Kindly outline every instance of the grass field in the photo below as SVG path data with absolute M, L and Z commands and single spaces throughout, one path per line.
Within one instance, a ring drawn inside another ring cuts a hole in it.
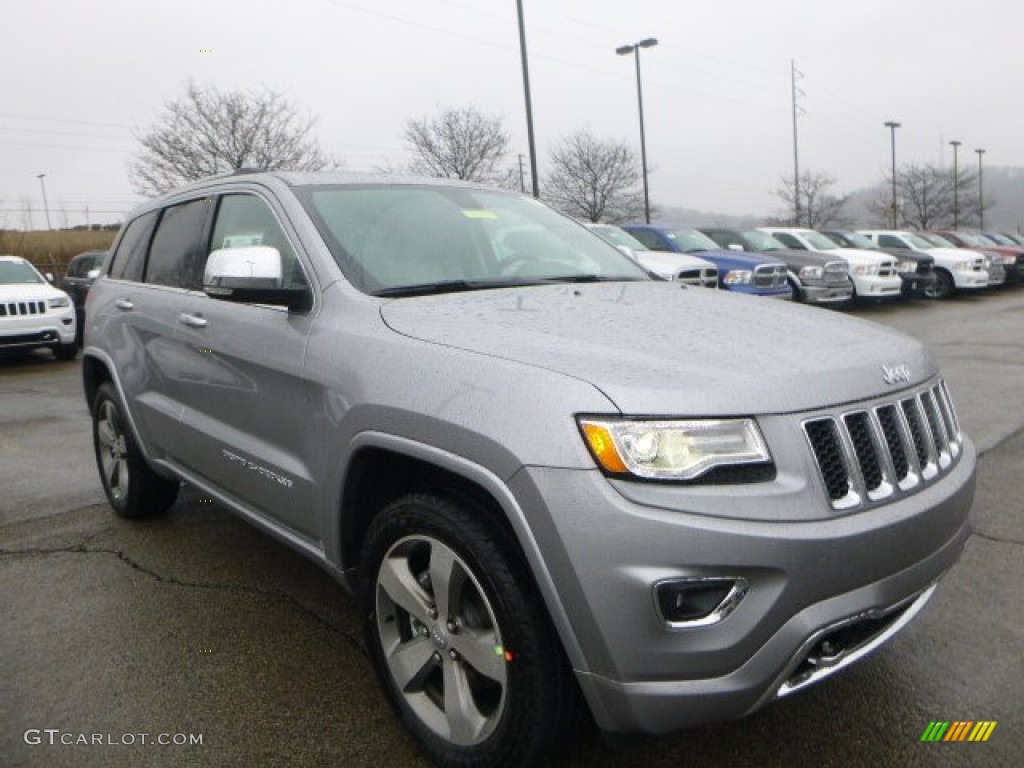
M 29 260 L 43 272 L 50 272 L 56 276 L 63 274 L 70 259 L 79 253 L 89 250 L 108 250 L 117 234 L 117 230 L 58 230 L 56 231 L 0 231 L 0 254 L 21 256 Z

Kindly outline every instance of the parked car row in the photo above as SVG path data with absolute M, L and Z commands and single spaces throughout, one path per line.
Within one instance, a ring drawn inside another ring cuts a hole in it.
M 967 291 L 1019 282 L 1024 274 L 1024 245 L 1009 235 L 994 236 L 965 232 L 913 232 L 894 230 L 817 230 L 795 227 L 762 227 L 747 231 L 710 227 L 693 229 L 629 223 L 620 228 L 603 224 L 590 226 L 592 230 L 622 249 L 650 271 L 663 278 L 702 286 L 711 283 L 709 266 L 717 270 L 717 288 L 820 305 L 845 306 L 856 300 L 886 301 L 912 297 L 945 298 L 959 290 Z

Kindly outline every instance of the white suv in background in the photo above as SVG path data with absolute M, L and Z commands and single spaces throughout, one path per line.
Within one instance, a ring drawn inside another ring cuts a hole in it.
M 812 229 L 781 227 L 760 227 L 760 231 L 770 234 L 789 248 L 826 253 L 846 261 L 849 267 L 849 275 L 854 287 L 854 298 L 887 299 L 899 299 L 902 295 L 902 280 L 898 272 L 896 259 L 888 255 L 859 249 L 843 248 L 824 235 Z
M 976 290 L 988 287 L 990 280 L 984 257 L 981 253 L 955 248 L 937 247 L 913 232 L 894 230 L 857 230 L 860 234 L 864 235 L 882 248 L 904 250 L 926 253 L 934 258 L 937 281 L 927 294 L 932 298 L 944 298 L 959 290 Z
M 50 347 L 58 360 L 71 360 L 77 355 L 75 310 L 68 295 L 52 286 L 29 261 L 17 256 L 0 256 L 0 349 Z

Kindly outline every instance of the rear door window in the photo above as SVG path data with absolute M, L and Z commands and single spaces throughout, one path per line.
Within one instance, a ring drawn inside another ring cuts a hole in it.
M 145 273 L 145 283 L 197 290 L 202 288 L 202 275 L 205 264 L 206 250 L 203 237 L 211 208 L 210 200 L 203 199 L 169 207 L 164 209 L 150 248 Z
M 124 232 L 113 258 L 109 274 L 111 278 L 138 282 L 142 280 L 146 254 L 155 223 L 159 215 L 159 211 L 152 211 L 141 216 L 130 223 Z

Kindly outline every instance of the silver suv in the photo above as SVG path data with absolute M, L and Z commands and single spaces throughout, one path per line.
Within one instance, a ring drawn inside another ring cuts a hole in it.
M 918 342 L 880 326 L 800 306 L 656 281 L 596 234 L 523 195 L 464 183 L 270 172 L 217 177 L 134 210 L 88 297 L 83 373 L 102 485 L 117 515 L 134 518 L 166 511 L 185 481 L 325 567 L 363 601 L 369 652 L 387 696 L 426 751 L 442 766 L 533 766 L 569 735 L 583 705 L 603 730 L 660 733 L 742 715 L 835 673 L 884 642 L 921 610 L 969 537 L 976 457 L 933 360 Z

